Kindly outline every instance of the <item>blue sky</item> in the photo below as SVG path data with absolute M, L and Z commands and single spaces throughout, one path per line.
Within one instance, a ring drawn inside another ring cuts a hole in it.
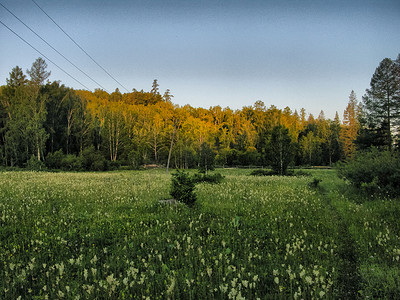
M 341 118 L 351 90 L 355 91 L 359 101 L 368 87 L 373 72 L 383 58 L 396 58 L 400 51 L 400 1 L 267 1 L 205 0 L 191 1 L 171 0 L 155 1 L 147 0 L 119 1 L 35 0 L 38 4 L 96 60 L 127 88 L 150 90 L 154 78 L 159 80 L 161 93 L 168 88 L 174 96 L 173 102 L 180 105 L 189 104 L 195 107 L 208 107 L 216 105 L 237 109 L 254 104 L 258 100 L 262 100 L 267 107 L 274 105 L 281 109 L 288 106 L 293 110 L 303 108 L 317 116 L 322 109 L 327 117 L 332 118 L 337 110 Z M 1 0 L 3 4 L 52 45 L 108 90 L 123 89 L 84 54 L 43 14 L 31 0 Z M 12 68 L 17 65 L 27 70 L 34 60 L 40 55 L 0 24 L 0 84 L 4 84 Z M 35 36 L 0 6 L 0 19 L 52 60 L 92 90 L 99 87 L 72 66 Z M 79 89 L 83 87 L 48 62 L 52 74 L 49 80 L 60 80 L 64 85 Z

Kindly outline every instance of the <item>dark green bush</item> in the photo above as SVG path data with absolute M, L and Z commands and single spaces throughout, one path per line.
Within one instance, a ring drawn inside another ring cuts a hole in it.
M 249 174 L 251 175 L 254 176 L 270 176 L 277 175 L 277 173 L 271 170 L 257 169 L 253 171 Z
M 48 154 L 45 161 L 46 167 L 50 169 L 61 169 L 62 165 L 62 160 L 64 157 L 63 151 L 61 149 L 57 151 L 56 151 L 53 153 L 48 153 Z
M 222 182 L 222 181 L 225 177 L 219 173 L 211 174 L 205 174 L 195 173 L 192 179 L 195 182 L 193 183 L 198 183 L 202 182 L 218 184 Z
M 318 188 L 319 184 L 322 180 L 317 178 L 312 178 L 314 179 L 310 182 L 309 182 L 308 186 L 311 188 L 315 188 L 314 189 Z
M 106 160 L 100 151 L 97 150 L 92 146 L 83 150 L 82 155 L 82 165 L 85 170 L 92 171 L 104 171 L 108 169 L 108 165 Z
M 357 155 L 354 160 L 343 163 L 339 163 L 337 166 L 339 177 L 349 181 L 353 186 L 369 194 L 378 193 L 392 195 L 390 196 L 400 195 L 400 160 L 399 156 L 388 151 L 380 152 L 376 150 L 369 152 L 364 152 Z
M 170 194 L 173 198 L 188 205 L 189 206 L 193 206 L 197 198 L 194 192 L 195 187 L 195 183 L 188 173 L 179 170 L 172 174 L 172 178 Z
M 45 165 L 42 161 L 38 160 L 36 156 L 32 155 L 30 159 L 27 162 L 26 166 L 28 170 L 37 171 L 45 170 L 46 169 Z
M 61 167 L 63 170 L 70 171 L 78 171 L 82 170 L 82 158 L 72 154 L 69 154 L 64 156 L 61 162 Z

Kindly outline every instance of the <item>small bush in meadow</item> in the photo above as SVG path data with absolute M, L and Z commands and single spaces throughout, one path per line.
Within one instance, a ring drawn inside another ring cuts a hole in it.
M 310 184 L 308 184 L 310 188 L 314 188 L 314 189 L 318 188 L 319 184 L 322 180 L 317 178 L 315 178 L 310 182 L 308 183 Z
M 370 194 L 375 193 L 379 193 L 393 195 L 400 195 L 400 160 L 399 156 L 388 151 L 380 152 L 376 150 L 371 151 L 358 154 L 354 160 L 338 164 L 338 173 L 339 177 L 348 180 L 353 186 Z
M 219 173 L 211 174 L 206 174 L 196 173 L 195 175 L 194 173 L 193 179 L 194 183 L 198 183 L 202 182 L 209 183 L 218 184 L 222 182 L 222 181 L 225 177 Z
M 172 174 L 172 179 L 170 193 L 171 196 L 178 201 L 185 203 L 189 206 L 193 206 L 197 198 L 194 192 L 195 187 L 195 183 L 188 173 L 181 171 L 177 170 L 176 172 Z
M 255 176 L 268 176 L 277 175 L 277 173 L 273 171 L 269 170 L 259 169 L 255 169 L 257 170 L 253 170 L 250 174 L 250 175 Z

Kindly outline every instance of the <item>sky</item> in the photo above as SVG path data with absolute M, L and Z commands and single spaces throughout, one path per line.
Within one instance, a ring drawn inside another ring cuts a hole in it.
M 161 94 L 168 88 L 174 96 L 172 100 L 175 104 L 207 108 L 217 105 L 234 109 L 250 106 L 260 99 L 269 108 L 272 104 L 281 109 L 289 106 L 293 111 L 303 109 L 317 117 L 322 109 L 326 117 L 333 119 L 337 111 L 341 119 L 353 89 L 359 102 L 369 86 L 371 78 L 380 61 L 387 57 L 394 59 L 400 54 L 400 1 L 379 0 L 337 1 L 202 0 L 193 1 L 187 0 L 88 0 L 34 0 L 50 16 L 99 64 L 113 77 L 108 75 L 71 41 L 31 0 L 0 0 L 1 3 L 44 39 L 94 80 L 89 79 L 31 32 L 6 10 L 0 6 L 0 20 L 79 82 L 74 80 L 46 59 L 51 74 L 50 81 L 60 80 L 62 84 L 77 89 L 93 89 L 100 88 L 94 81 L 110 92 L 118 88 L 122 93 L 133 89 L 150 91 L 154 79 L 158 80 Z M 13 67 L 19 65 L 25 72 L 39 56 L 43 57 L 0 23 L 0 85 L 4 85 Z

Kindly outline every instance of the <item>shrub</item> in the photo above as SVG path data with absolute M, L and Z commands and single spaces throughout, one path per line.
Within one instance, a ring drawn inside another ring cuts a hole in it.
M 338 163 L 338 176 L 349 181 L 353 186 L 370 194 L 377 193 L 387 194 L 392 196 L 396 195 L 400 195 L 400 160 L 398 156 L 388 151 L 380 152 L 374 150 L 370 152 L 364 152 L 357 155 L 354 160 L 344 163 Z
M 318 188 L 319 184 L 322 180 L 317 178 L 312 178 L 314 179 L 310 182 L 309 182 L 308 186 L 311 188 L 315 188 L 314 189 Z
M 183 171 L 178 171 L 172 174 L 172 178 L 170 194 L 173 198 L 188 205 L 189 206 L 193 206 L 197 198 L 194 192 L 195 187 L 195 183 L 193 179 L 189 175 L 189 174 Z
M 218 184 L 222 182 L 222 181 L 225 177 L 219 173 L 211 174 L 203 174 L 197 173 L 193 176 L 192 180 L 196 183 L 204 182 L 209 183 L 213 183 Z
M 27 161 L 27 165 L 26 166 L 28 170 L 36 171 L 40 171 L 45 169 L 45 165 L 42 161 L 38 160 L 36 156 L 32 155 L 30 159 Z
M 72 154 L 69 154 L 64 156 L 61 162 L 61 166 L 63 170 L 70 171 L 80 171 L 82 168 L 82 158 Z
M 250 175 L 255 176 L 270 176 L 277 175 L 279 174 L 274 171 L 270 170 L 259 169 L 255 169 L 257 170 L 253 170 L 250 174 Z
M 45 161 L 46 166 L 50 169 L 61 169 L 62 165 L 62 160 L 64 157 L 64 155 L 61 149 L 57 151 L 56 151 L 53 153 L 48 153 L 48 154 Z
M 82 165 L 85 170 L 92 171 L 104 171 L 108 169 L 108 165 L 106 160 L 99 150 L 95 150 L 94 145 L 83 150 L 82 155 Z

